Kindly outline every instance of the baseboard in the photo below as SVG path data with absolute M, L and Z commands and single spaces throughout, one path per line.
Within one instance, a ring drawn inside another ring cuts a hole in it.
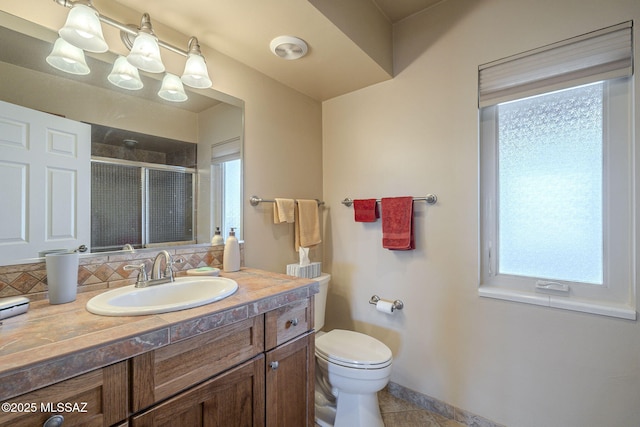
M 503 425 L 493 422 L 482 417 L 429 396 L 412 390 L 393 382 L 389 382 L 387 389 L 390 394 L 400 399 L 407 401 L 427 410 L 472 427 L 504 427 Z

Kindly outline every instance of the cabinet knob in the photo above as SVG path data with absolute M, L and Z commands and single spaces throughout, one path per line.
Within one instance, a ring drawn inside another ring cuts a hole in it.
M 289 321 L 289 323 L 293 326 L 297 326 L 299 322 L 298 318 L 294 318 Z
M 61 415 L 53 415 L 48 419 L 44 422 L 43 427 L 58 427 L 62 426 L 64 421 L 64 417 Z
M 274 361 L 270 363 L 270 368 L 271 366 L 272 370 L 274 370 L 278 369 L 279 363 L 278 361 Z

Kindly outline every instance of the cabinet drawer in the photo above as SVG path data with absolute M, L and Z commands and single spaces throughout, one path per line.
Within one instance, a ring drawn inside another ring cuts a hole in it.
M 132 383 L 132 411 L 136 412 L 192 386 L 246 360 L 250 359 L 263 351 L 263 338 L 264 325 L 262 315 L 210 331 L 188 339 L 142 354 L 131 359 Z
M 0 426 L 29 427 L 43 425 L 45 421 L 57 414 L 64 416 L 64 426 L 110 426 L 127 418 L 128 398 L 128 379 L 127 362 L 123 361 L 28 393 L 6 401 L 10 405 L 14 405 L 16 411 L 0 411 Z
M 133 417 L 131 421 L 131 427 L 176 426 L 236 426 L 257 427 L 264 426 L 265 408 L 265 367 L 263 354 L 216 377 L 189 389 Z
M 265 346 L 267 350 L 271 349 L 304 333 L 313 328 L 313 314 L 312 310 L 313 304 L 313 297 L 294 303 L 290 304 L 266 313 L 265 316 Z

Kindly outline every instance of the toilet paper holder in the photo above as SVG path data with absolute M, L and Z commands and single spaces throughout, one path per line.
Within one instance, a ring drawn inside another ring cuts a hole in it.
M 402 310 L 404 307 L 404 303 L 400 300 L 397 300 L 393 301 L 392 311 L 398 310 Z M 369 304 L 376 305 L 381 299 L 378 295 L 374 295 L 369 299 Z

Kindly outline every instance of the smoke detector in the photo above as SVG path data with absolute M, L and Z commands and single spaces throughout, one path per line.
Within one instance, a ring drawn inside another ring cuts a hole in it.
M 291 60 L 299 59 L 307 54 L 308 48 L 306 42 L 299 38 L 291 36 L 280 36 L 273 39 L 270 44 L 271 51 L 276 55 L 284 59 Z
M 133 139 L 124 139 L 122 142 L 125 147 L 131 149 L 135 148 L 138 144 L 138 141 Z

